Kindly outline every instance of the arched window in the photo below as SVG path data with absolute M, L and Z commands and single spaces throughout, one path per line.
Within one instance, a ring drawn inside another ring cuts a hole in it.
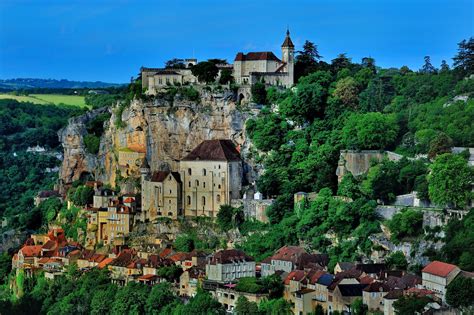
M 216 199 L 217 203 L 220 203 L 220 199 L 221 199 L 219 194 L 217 194 Z
M 196 186 L 199 186 L 199 180 L 196 180 L 195 183 Z
M 202 205 L 205 206 L 206 204 L 206 199 L 203 195 L 202 200 Z
M 206 186 L 206 183 L 204 181 L 203 183 L 203 188 L 207 187 Z
M 191 196 L 187 196 L 187 205 L 191 205 Z
M 192 175 L 192 171 L 191 168 L 188 168 L 188 175 Z
M 203 169 L 202 171 L 202 175 L 205 176 L 206 176 L 207 173 L 206 169 Z

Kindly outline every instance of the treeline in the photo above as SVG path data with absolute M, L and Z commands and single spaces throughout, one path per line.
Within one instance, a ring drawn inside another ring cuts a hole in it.
M 171 314 L 175 315 L 200 314 L 226 314 L 224 307 L 207 292 L 200 289 L 194 297 L 184 300 L 176 296 L 169 282 L 161 283 L 152 287 L 139 283 L 131 282 L 121 288 L 111 283 L 108 271 L 95 268 L 83 274 L 79 272 L 73 264 L 63 277 L 50 281 L 46 280 L 43 275 L 27 278 L 20 272 L 13 280 L 16 289 L 21 288 L 25 294 L 14 302 L 5 297 L 0 299 L 0 308 L 3 314 L 47 314 L 51 315 L 58 314 L 95 314 L 99 315 L 146 314 Z M 258 306 L 258 314 L 264 315 L 269 314 L 290 314 L 290 305 L 281 299 L 272 299 Z M 247 309 L 249 305 L 248 301 L 240 301 L 240 309 Z

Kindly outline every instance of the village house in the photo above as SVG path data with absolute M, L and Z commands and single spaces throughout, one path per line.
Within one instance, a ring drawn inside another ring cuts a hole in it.
M 34 204 L 35 206 L 39 206 L 41 202 L 42 202 L 50 198 L 56 198 L 62 201 L 62 197 L 59 193 L 58 191 L 52 190 L 44 190 L 46 191 L 41 191 L 35 196 L 34 200 Z
M 329 262 L 329 258 L 327 254 L 308 254 L 303 248 L 296 246 L 284 246 L 278 250 L 275 254 L 261 263 L 261 273 L 263 277 L 273 274 L 276 271 L 283 271 L 288 273 L 296 269 L 303 269 L 309 267 L 314 268 L 325 269 Z
M 363 303 L 368 306 L 369 311 L 383 311 L 384 308 L 383 303 L 383 297 L 390 291 L 390 287 L 386 284 L 382 282 L 373 282 L 363 289 L 362 296 Z
M 423 288 L 434 291 L 437 296 L 445 303 L 446 299 L 446 291 L 447 287 L 455 278 L 461 271 L 460 268 L 455 265 L 442 262 L 438 261 L 434 261 L 425 266 L 422 270 L 422 284 Z
M 240 278 L 247 277 L 255 277 L 256 271 L 255 260 L 250 256 L 246 255 L 243 251 L 235 249 L 230 249 L 228 250 L 222 250 L 216 253 L 211 257 L 206 265 L 206 273 L 208 280 L 220 283 L 225 283 L 232 282 Z
M 351 312 L 351 304 L 358 298 L 362 298 L 363 289 L 368 285 L 357 283 L 346 284 L 338 283 L 333 290 L 329 290 L 328 301 L 328 308 L 329 312 L 339 311 L 340 312 Z

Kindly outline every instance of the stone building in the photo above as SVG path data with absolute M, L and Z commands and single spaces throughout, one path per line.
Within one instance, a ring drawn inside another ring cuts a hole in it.
M 244 277 L 255 277 L 256 269 L 255 260 L 250 256 L 246 255 L 242 250 L 230 249 L 228 250 L 221 250 L 212 256 L 206 266 L 206 273 L 208 280 L 220 283 L 224 283 L 234 281 Z
M 140 169 L 141 173 L 142 191 L 142 213 L 144 221 L 150 220 L 154 220 L 157 218 L 166 217 L 176 220 L 178 216 L 182 214 L 182 184 L 179 172 L 160 171 L 150 174 L 150 169 L 146 160 Z
M 231 140 L 206 140 L 200 144 L 184 158 L 180 162 L 180 172 L 183 190 L 183 203 L 184 215 L 189 217 L 204 216 L 215 218 L 221 205 L 230 204 L 232 199 L 239 199 L 241 190 L 243 169 L 240 154 L 235 147 Z
M 437 296 L 444 302 L 446 301 L 446 293 L 447 287 L 455 278 L 461 271 L 460 268 L 455 265 L 438 261 L 433 261 L 422 269 L 422 284 L 423 288 L 434 291 Z
M 257 82 L 262 81 L 270 85 L 290 87 L 294 84 L 294 45 L 290 37 L 289 29 L 281 47 L 282 51 L 282 58 L 281 60 L 272 53 L 274 52 L 250 52 L 246 54 L 241 52 L 237 53 L 234 62 L 233 73 L 235 81 L 238 84 L 247 85 L 245 84 L 251 85 Z

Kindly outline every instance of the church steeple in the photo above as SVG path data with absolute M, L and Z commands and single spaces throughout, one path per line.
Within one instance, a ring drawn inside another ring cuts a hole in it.
M 286 47 L 290 48 L 294 48 L 294 45 L 290 37 L 290 33 L 289 29 L 287 29 L 286 34 L 286 36 L 284 41 L 281 47 L 283 48 Z

